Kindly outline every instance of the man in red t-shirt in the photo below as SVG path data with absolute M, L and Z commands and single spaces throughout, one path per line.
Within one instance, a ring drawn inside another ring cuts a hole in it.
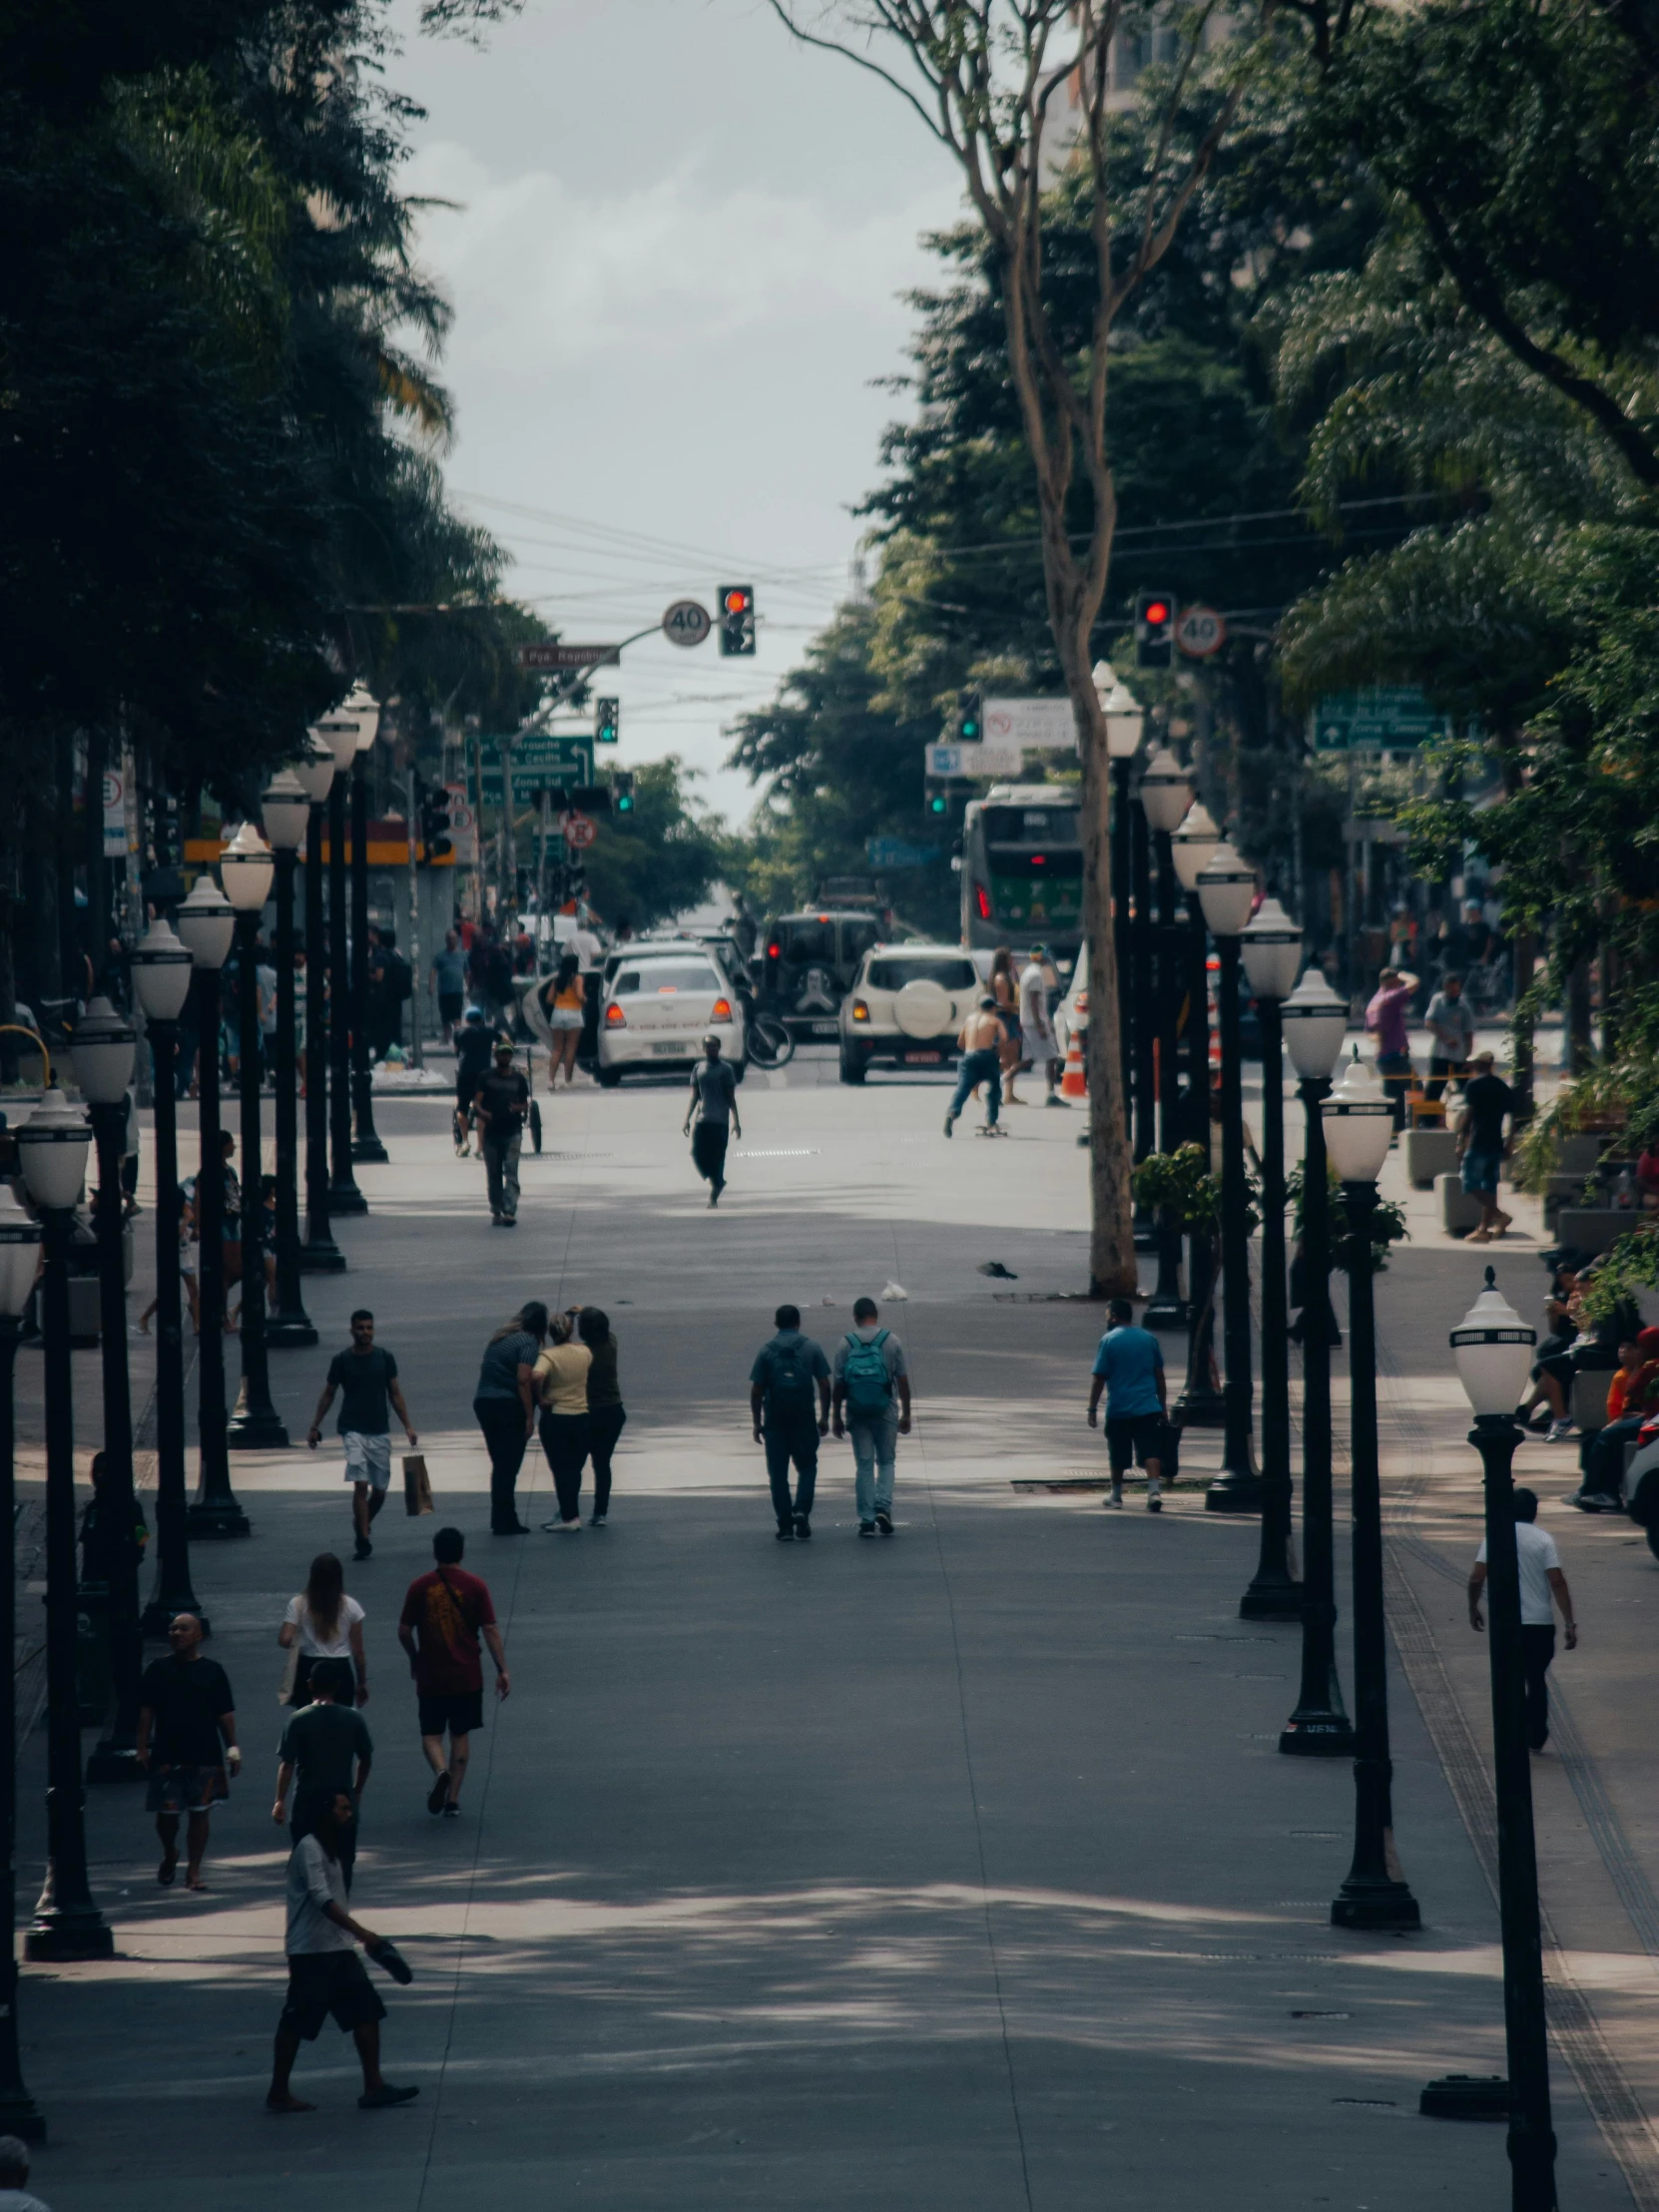
M 430 1814 L 454 1819 L 468 1760 L 470 1731 L 482 1726 L 482 1674 L 479 1640 L 481 1634 L 496 1670 L 495 1691 L 500 1700 L 510 1693 L 510 1681 L 490 1593 L 482 1579 L 459 1568 L 465 1544 L 462 1531 L 446 1526 L 433 1537 L 434 1569 L 415 1578 L 407 1590 L 397 1633 L 409 1657 L 417 1694 L 422 1747 L 435 1778 L 426 1803 Z M 444 1749 L 445 1733 L 451 1742 L 447 1758 Z

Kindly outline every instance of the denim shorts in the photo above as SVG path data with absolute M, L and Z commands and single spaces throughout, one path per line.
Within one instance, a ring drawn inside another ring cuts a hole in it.
M 1467 1196 L 1496 1196 L 1503 1155 L 1500 1151 L 1477 1150 L 1471 1147 L 1464 1153 L 1460 1173 L 1461 1188 Z

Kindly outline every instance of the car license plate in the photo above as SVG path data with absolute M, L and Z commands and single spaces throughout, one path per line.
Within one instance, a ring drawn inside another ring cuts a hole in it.
M 904 1064 L 938 1064 L 942 1058 L 942 1052 L 935 1050 L 907 1051 L 903 1056 Z
M 811 1033 L 815 1036 L 835 1037 L 838 1033 L 838 1023 L 832 1020 L 826 1021 L 815 1021 L 811 1027 Z
M 682 1041 L 658 1042 L 653 1044 L 651 1049 L 655 1055 L 681 1057 L 686 1056 L 687 1047 Z

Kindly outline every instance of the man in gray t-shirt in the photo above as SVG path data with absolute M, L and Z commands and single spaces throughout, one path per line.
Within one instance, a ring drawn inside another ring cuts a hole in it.
M 737 1105 L 737 1075 L 735 1069 L 723 1060 L 721 1039 L 712 1031 L 703 1038 L 705 1058 L 694 1067 L 691 1079 L 691 1096 L 682 1133 L 692 1133 L 693 1157 L 699 1173 L 711 1186 L 709 1206 L 716 1206 L 725 1187 L 725 1160 L 730 1133 L 743 1136 Z
M 1440 988 L 1431 998 L 1424 1017 L 1431 1036 L 1430 1078 L 1425 1092 L 1429 1099 L 1439 1100 L 1449 1077 L 1463 1078 L 1474 1042 L 1475 1028 L 1474 1013 L 1463 996 L 1461 975 L 1447 972 Z
M 832 1369 L 832 1426 L 835 1437 L 850 1434 L 855 1461 L 855 1495 L 860 1537 L 893 1534 L 891 1511 L 895 1474 L 896 1436 L 911 1431 L 911 1397 L 906 1358 L 898 1340 L 880 1326 L 876 1302 L 864 1296 L 853 1304 L 853 1330 L 836 1348 Z

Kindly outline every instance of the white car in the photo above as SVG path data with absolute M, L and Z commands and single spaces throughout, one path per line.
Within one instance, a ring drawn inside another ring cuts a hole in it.
M 742 1000 L 716 959 L 700 944 L 645 943 L 628 949 L 615 963 L 604 988 L 598 1023 L 598 1080 L 604 1087 L 616 1087 L 628 1070 L 686 1073 L 703 1055 L 703 1037 L 711 1031 L 721 1038 L 724 1055 L 742 1080 L 745 1070 L 746 1036 Z
M 956 1032 L 985 991 L 973 958 L 959 946 L 907 943 L 874 945 L 865 952 L 838 1010 L 839 1076 L 843 1083 L 861 1083 L 872 1061 L 894 1066 L 947 1065 L 957 1057 Z

